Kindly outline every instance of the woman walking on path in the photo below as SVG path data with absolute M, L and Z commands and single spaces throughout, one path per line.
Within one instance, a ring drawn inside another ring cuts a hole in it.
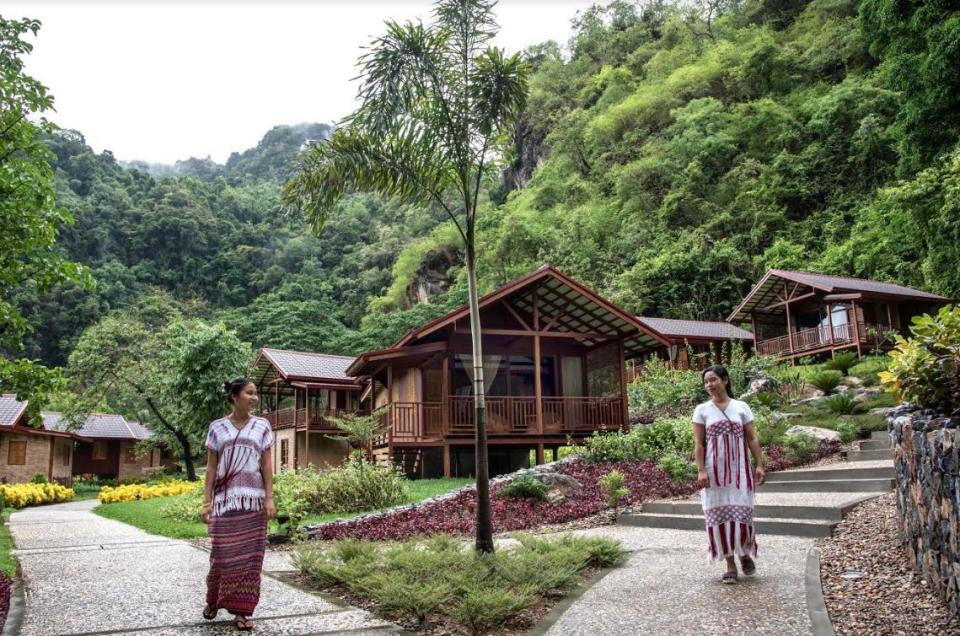
M 269 451 L 274 441 L 270 424 L 264 419 L 250 415 L 258 400 L 256 385 L 245 378 L 224 383 L 224 391 L 232 406 L 230 415 L 210 423 L 206 444 L 208 451 L 204 488 L 204 500 L 201 516 L 204 522 L 209 524 L 208 533 L 212 543 L 204 619 L 213 620 L 221 607 L 235 616 L 234 624 L 240 631 L 253 629 L 253 622 L 249 620 L 259 601 L 261 574 L 265 548 L 267 519 L 276 516 L 272 490 L 272 457 Z
M 753 519 L 755 487 L 763 483 L 765 476 L 761 451 L 750 407 L 744 402 L 732 398 L 729 375 L 724 367 L 717 365 L 707 368 L 702 375 L 703 382 L 710 399 L 696 407 L 693 416 L 696 464 L 698 469 L 697 487 L 701 489 L 701 498 L 709 544 L 709 557 L 712 562 L 725 559 L 727 568 L 722 578 L 723 583 L 735 583 L 737 579 L 737 567 L 735 557 L 740 556 L 743 575 L 754 575 L 757 550 L 756 535 Z M 751 471 L 748 450 L 755 456 L 756 468 Z

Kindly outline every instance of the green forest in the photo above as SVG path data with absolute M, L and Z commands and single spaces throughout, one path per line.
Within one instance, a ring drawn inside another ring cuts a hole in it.
M 498 176 L 483 187 L 478 238 L 480 291 L 487 291 L 548 261 L 630 310 L 652 316 L 721 320 L 770 266 L 889 280 L 960 298 L 960 15 L 956 1 L 842 0 L 759 0 L 680 3 L 619 1 L 573 16 L 574 34 L 568 43 L 546 42 L 524 51 L 531 68 L 527 105 Z M 222 322 L 245 343 L 346 355 L 388 345 L 408 329 L 466 301 L 462 245 L 441 209 L 401 205 L 369 195 L 346 196 L 319 237 L 279 200 L 302 146 L 330 135 L 332 123 L 274 127 L 255 148 L 235 153 L 223 165 L 193 158 L 170 166 L 118 162 L 109 152 L 94 153 L 78 131 L 49 128 L 45 134 L 57 204 L 74 219 L 60 224 L 55 249 L 62 259 L 85 266 L 92 281 L 76 276 L 41 284 L 29 277 L 2 290 L 3 298 L 31 325 L 21 338 L 4 340 L 4 357 L 35 360 L 49 367 L 66 366 L 86 330 L 117 317 L 159 332 L 170 319 Z

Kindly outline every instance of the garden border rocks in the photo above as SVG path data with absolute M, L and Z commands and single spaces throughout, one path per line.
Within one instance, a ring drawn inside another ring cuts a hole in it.
M 933 592 L 939 596 L 951 612 L 960 617 L 960 507 L 960 429 L 960 412 L 945 418 L 932 411 L 915 409 L 909 405 L 903 405 L 893 410 L 888 417 L 888 428 L 894 448 L 898 507 L 900 511 L 900 537 L 906 546 L 911 565 L 921 574 Z

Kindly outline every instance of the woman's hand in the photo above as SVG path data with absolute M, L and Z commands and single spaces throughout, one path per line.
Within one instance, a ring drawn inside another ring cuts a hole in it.
M 707 488 L 709 487 L 709 479 L 707 474 L 705 470 L 699 470 L 697 477 L 696 486 L 697 490 Z
M 272 497 L 265 498 L 264 506 L 267 514 L 268 519 L 272 519 L 277 516 L 277 512 L 276 507 L 274 501 Z
M 212 503 L 206 503 L 208 504 L 203 504 L 201 514 L 201 521 L 205 524 L 209 524 L 212 510 Z
M 766 474 L 763 466 L 758 464 L 755 468 L 754 475 L 755 486 L 761 485 L 765 482 L 765 478 Z

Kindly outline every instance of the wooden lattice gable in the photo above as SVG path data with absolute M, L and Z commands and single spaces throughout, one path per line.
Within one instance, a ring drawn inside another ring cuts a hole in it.
M 777 269 L 770 269 L 726 319 L 731 322 L 741 322 L 749 319 L 751 312 L 762 314 L 783 314 L 788 301 L 792 303 L 815 298 L 834 296 L 834 300 L 855 299 L 879 299 L 897 301 L 912 301 L 946 303 L 949 299 L 928 292 L 888 282 Z
M 633 316 L 547 263 L 535 271 L 481 297 L 478 304 L 481 310 L 498 305 L 513 314 L 519 328 L 531 332 L 536 328 L 543 333 L 568 334 L 587 346 L 595 346 L 623 336 L 627 355 L 669 343 L 664 337 L 644 325 Z M 466 305 L 407 333 L 391 349 L 418 344 L 429 335 L 439 330 L 461 322 L 467 327 L 469 320 L 469 310 Z M 535 301 L 540 324 L 534 326 L 533 319 Z M 484 333 L 496 333 L 497 330 L 484 328 Z
M 320 384 L 342 384 L 351 386 L 356 384 L 356 380 L 347 375 L 346 371 L 356 357 L 265 348 L 261 349 L 254 364 L 255 371 L 253 379 L 257 384 L 265 385 L 279 379 L 291 384 L 297 383 Z

